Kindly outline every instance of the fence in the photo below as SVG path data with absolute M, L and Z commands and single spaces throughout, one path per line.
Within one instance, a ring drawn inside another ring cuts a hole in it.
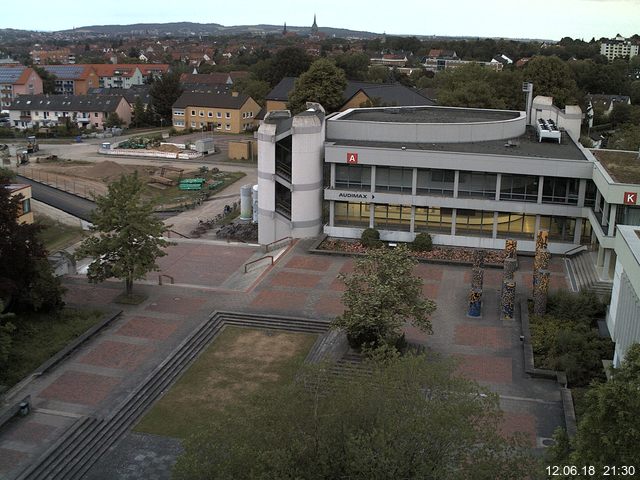
M 99 195 L 106 192 L 106 187 L 104 192 L 97 192 L 94 186 L 89 186 L 85 183 L 49 172 L 27 167 L 20 167 L 13 169 L 17 174 L 35 181 L 41 183 L 48 185 L 60 190 L 88 199 L 93 201 L 95 195 Z
M 179 153 L 171 152 L 166 152 L 154 150 L 134 149 L 119 149 L 117 148 L 113 149 L 99 148 L 97 153 L 107 155 L 129 156 L 138 157 L 160 158 L 173 159 L 191 159 L 203 156 L 203 154 L 199 152 L 183 152 Z

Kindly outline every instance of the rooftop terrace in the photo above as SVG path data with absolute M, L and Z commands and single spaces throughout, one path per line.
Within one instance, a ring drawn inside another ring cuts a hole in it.
M 395 148 L 400 149 L 404 147 L 408 150 L 421 150 L 451 152 L 472 153 L 488 155 L 503 155 L 513 157 L 551 158 L 569 160 L 583 161 L 587 162 L 588 160 L 577 145 L 564 132 L 561 145 L 554 141 L 545 140 L 538 142 L 533 129 L 529 127 L 524 135 L 508 140 L 493 140 L 477 142 L 442 143 L 375 142 L 355 140 L 326 140 L 336 145 L 369 147 L 374 148 Z M 638 173 L 640 179 L 640 167 Z

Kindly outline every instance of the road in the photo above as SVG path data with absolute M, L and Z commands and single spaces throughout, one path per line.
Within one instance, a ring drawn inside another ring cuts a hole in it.
M 25 177 L 19 175 L 15 176 L 20 183 L 28 184 L 32 186 L 32 195 L 34 199 L 45 203 L 65 212 L 84 220 L 89 221 L 91 213 L 95 207 L 95 203 L 91 201 L 62 191 L 41 183 L 35 182 Z

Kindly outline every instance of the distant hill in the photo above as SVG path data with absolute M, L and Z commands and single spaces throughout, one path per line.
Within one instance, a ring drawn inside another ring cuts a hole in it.
M 149 35 L 162 36 L 166 35 L 177 36 L 218 35 L 259 34 L 280 33 L 284 25 L 249 25 L 227 26 L 215 23 L 174 22 L 176 23 L 142 23 L 126 25 L 103 25 L 85 26 L 51 33 L 66 34 L 109 35 L 113 36 L 122 35 Z M 347 37 L 372 38 L 380 35 L 375 33 L 345 29 L 326 27 L 318 29 L 329 37 L 335 36 L 343 38 Z M 310 27 L 291 26 L 287 25 L 287 30 L 301 34 L 310 34 Z

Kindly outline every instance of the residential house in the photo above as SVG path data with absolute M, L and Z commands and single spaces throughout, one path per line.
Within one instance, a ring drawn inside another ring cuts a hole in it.
M 234 92 L 230 94 L 207 94 L 186 92 L 173 104 L 173 126 L 178 129 L 191 128 L 207 130 L 214 130 L 229 133 L 239 133 L 252 129 L 256 124 L 256 117 L 261 108 L 250 96 Z
M 88 90 L 99 86 L 99 79 L 92 65 L 45 65 L 41 67 L 49 73 L 55 75 L 55 93 L 67 95 L 82 95 L 86 94 Z
M 3 187 L 9 190 L 11 198 L 20 197 L 19 200 L 17 217 L 18 223 L 25 224 L 31 224 L 35 221 L 31 207 L 31 200 L 32 196 L 31 185 L 23 184 L 10 184 Z
M 34 64 L 38 65 L 55 64 L 75 64 L 76 58 L 74 53 L 68 48 L 60 48 L 62 49 L 50 50 L 34 50 L 29 52 Z
M 123 96 L 105 95 L 97 95 L 23 95 L 16 98 L 8 109 L 10 113 L 9 118 L 13 127 L 20 129 L 32 128 L 36 126 L 43 127 L 50 127 L 64 124 L 68 122 L 76 125 L 80 128 L 92 128 L 103 130 L 110 114 L 117 113 L 125 126 L 131 122 L 132 106 Z
M 95 70 L 99 78 L 99 87 L 108 88 L 122 88 L 127 89 L 134 85 L 141 85 L 151 76 L 158 78 L 167 72 L 169 67 L 167 64 L 94 64 L 92 66 Z
M 620 104 L 631 104 L 631 100 L 629 96 L 621 95 L 614 95 L 595 94 L 591 95 L 587 95 L 587 103 L 590 102 L 595 110 L 607 116 L 612 112 L 615 105 Z
M 490 63 L 498 63 L 504 65 L 502 66 L 506 66 L 512 64 L 513 64 L 513 60 L 511 59 L 507 56 L 503 54 L 498 54 L 493 57 L 493 58 Z
M 344 103 L 338 111 L 343 111 L 349 108 L 356 108 L 364 106 L 415 106 L 434 105 L 433 101 L 423 95 L 417 90 L 398 84 L 385 84 L 362 82 L 348 81 L 343 94 Z M 289 93 L 293 90 L 296 77 L 285 77 L 265 96 L 265 106 L 257 119 L 263 119 L 266 113 L 275 110 L 286 110 L 288 101 Z
M 7 109 L 18 95 L 24 95 L 29 94 L 31 95 L 43 93 L 43 85 L 42 80 L 34 69 L 20 65 L 15 66 L 0 66 L 0 109 L 3 110 Z
M 121 88 L 104 88 L 100 87 L 89 90 L 88 94 L 102 95 L 123 96 L 133 108 L 138 97 L 141 99 L 143 104 L 146 108 L 148 104 L 152 102 L 152 99 L 150 94 L 151 86 L 147 84 L 141 85 L 134 85 L 127 89 Z
M 371 65 L 382 65 L 390 67 L 405 67 L 408 62 L 408 57 L 404 54 L 392 54 L 388 53 L 381 56 L 383 57 L 371 58 L 370 61 Z

